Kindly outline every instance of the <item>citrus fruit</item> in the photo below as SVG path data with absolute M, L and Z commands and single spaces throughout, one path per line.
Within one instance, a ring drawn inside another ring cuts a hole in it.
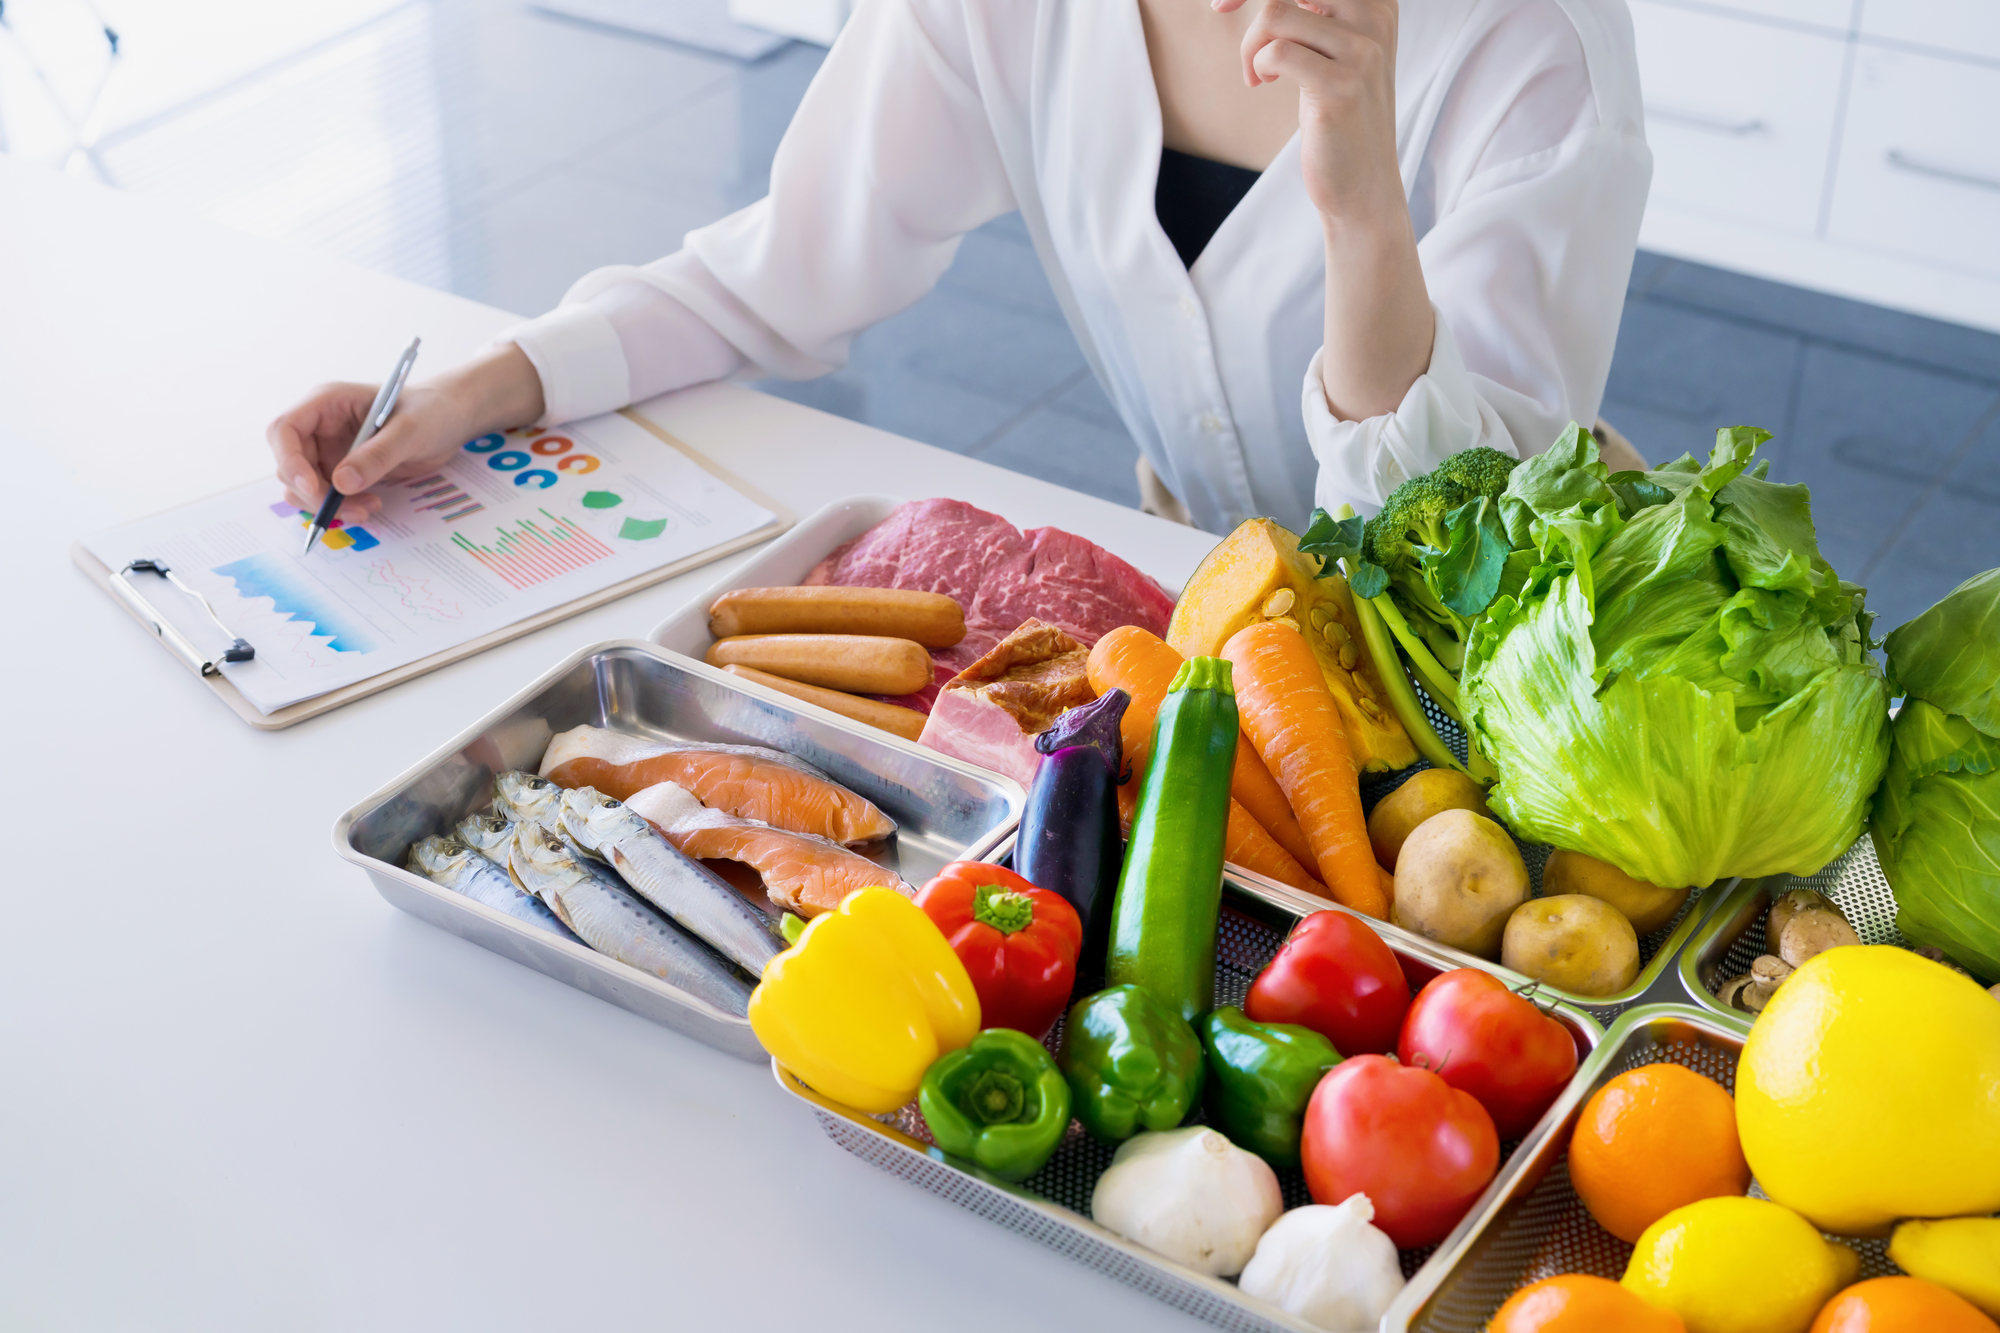
M 2000 1003 L 1970 979 L 1907 950 L 1890 946 L 1843 946 L 1825 951 L 1789 977 L 1757 1020 L 1740 1056 L 1736 1084 L 1737 1120 L 1744 1152 L 1764 1192 L 1829 1232 L 1882 1235 L 1896 1219 L 1951 1217 L 2000 1211 Z
M 1908 1274 L 1931 1281 L 1963 1297 L 1995 1319 L 2000 1319 L 2000 1217 L 1966 1217 L 1934 1221 L 1912 1220 L 1897 1226 L 1887 1250 L 1889 1258 Z
M 2000 1333 L 2000 1326 L 1971 1303 L 1939 1285 L 1915 1277 L 1899 1276 L 1870 1279 L 1843 1290 L 1822 1308 L 1811 1326 L 1811 1333 Z
M 1647 1302 L 1679 1313 L 1689 1333 L 1807 1333 L 1819 1308 L 1858 1273 L 1859 1257 L 1853 1250 L 1827 1242 L 1804 1218 L 1777 1203 L 1744 1197 L 1703 1199 L 1670 1212 L 1646 1229 L 1636 1244 L 1621 1284 Z
M 1515 1292 L 1489 1322 L 1486 1333 L 1685 1333 L 1685 1325 L 1674 1312 L 1654 1307 L 1609 1279 L 1583 1274 L 1567 1274 L 1538 1281 Z
M 1752 1177 L 1738 1142 L 1735 1107 L 1729 1093 L 1709 1078 L 1676 1063 L 1659 1063 L 1630 1070 L 1610 1080 L 1591 1097 L 1581 1112 L 1569 1149 L 1570 1178 L 1578 1196 L 1603 1228 L 1624 1241 L 1635 1242 L 1648 1226 L 1675 1209 L 1706 1197 L 1744 1195 Z

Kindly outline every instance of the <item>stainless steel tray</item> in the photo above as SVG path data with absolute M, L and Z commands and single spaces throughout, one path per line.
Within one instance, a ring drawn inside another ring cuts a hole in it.
M 340 818 L 333 831 L 337 852 L 364 869 L 389 903 L 504 956 L 749 1061 L 765 1058 L 745 1019 L 722 1012 L 637 969 L 525 925 L 402 868 L 408 846 L 486 805 L 495 772 L 537 766 L 552 734 L 588 723 L 651 737 L 764 744 L 799 756 L 874 802 L 899 822 L 899 831 L 878 851 L 866 851 L 919 885 L 949 861 L 983 855 L 1013 830 L 1025 797 L 1018 783 L 834 715 L 746 685 L 725 673 L 639 641 L 613 641 L 585 647 Z
M 809 1105 L 827 1135 L 846 1150 L 895 1175 L 1217 1327 L 1242 1333 L 1266 1333 L 1270 1330 L 1318 1331 L 1283 1311 L 1242 1293 L 1233 1282 L 1200 1274 L 1098 1226 L 1088 1217 L 1091 1192 L 1115 1150 L 1091 1139 L 1073 1122 L 1063 1146 L 1041 1171 L 1017 1187 L 974 1172 L 935 1148 L 914 1104 L 888 1116 L 873 1117 L 822 1097 L 775 1060 L 772 1069 L 780 1086 Z M 1286 887 L 1250 882 L 1231 872 L 1225 877 L 1223 918 L 1218 940 L 1217 1004 L 1241 1004 L 1247 988 L 1300 918 L 1327 905 Z M 1468 965 L 1431 942 L 1391 928 L 1382 932 L 1415 988 L 1441 972 Z M 1506 1156 L 1501 1172 L 1452 1235 L 1438 1246 L 1402 1251 L 1404 1275 L 1422 1278 L 1482 1212 L 1506 1173 Z M 1550 1010 L 1570 1031 L 1579 1048 L 1580 1077 L 1604 1033 L 1593 1017 L 1558 1003 Z M 1300 1171 L 1279 1172 L 1288 1208 L 1311 1202 Z M 1554 1107 L 1514 1151 L 1516 1155 L 1550 1131 Z M 991 851 L 986 859 L 1001 860 L 1010 850 L 1011 838 Z M 1505 975 L 1481 960 L 1468 964 Z M 1048 1039 L 1052 1046 L 1060 1039 L 1061 1023 Z
M 1479 1333 L 1496 1310 L 1519 1286 L 1564 1273 L 1587 1273 L 1618 1280 L 1633 1249 L 1598 1226 L 1573 1191 L 1567 1172 L 1567 1146 L 1579 1112 L 1590 1096 L 1617 1074 L 1649 1064 L 1672 1062 L 1693 1068 L 1733 1092 L 1735 1070 L 1746 1032 L 1741 1026 L 1686 1005 L 1640 1006 L 1621 1016 L 1585 1063 L 1578 1076 L 1508 1162 L 1471 1217 L 1441 1247 L 1431 1265 L 1417 1275 L 1384 1316 L 1381 1333 Z M 1884 1240 L 1840 1239 L 1862 1255 L 1861 1278 L 1890 1275 L 1900 1271 L 1886 1259 Z
M 1814 888 L 1835 902 L 1864 943 L 1913 947 L 1896 927 L 1896 900 L 1877 860 L 1872 840 L 1865 832 L 1849 850 L 1812 876 L 1776 875 L 1739 883 L 1721 902 L 1682 954 L 1678 973 L 1692 1001 L 1703 1009 L 1749 1024 L 1753 1015 L 1722 1004 L 1715 995 L 1721 982 L 1748 971 L 1753 960 L 1767 951 L 1764 927 L 1771 902 L 1793 888 Z

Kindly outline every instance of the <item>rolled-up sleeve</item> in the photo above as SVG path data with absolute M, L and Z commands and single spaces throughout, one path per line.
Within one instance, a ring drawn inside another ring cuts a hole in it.
M 1425 235 L 1418 248 L 1437 320 L 1431 360 L 1393 413 L 1356 421 L 1340 420 L 1328 409 L 1316 353 L 1306 374 L 1302 397 L 1308 438 L 1319 466 L 1315 502 L 1329 508 L 1344 502 L 1372 515 L 1394 487 L 1465 449 L 1484 445 L 1521 458 L 1543 451 L 1571 420 L 1594 421 L 1604 391 L 1650 175 L 1650 155 L 1641 139 L 1602 127 L 1572 146 L 1498 168 Z

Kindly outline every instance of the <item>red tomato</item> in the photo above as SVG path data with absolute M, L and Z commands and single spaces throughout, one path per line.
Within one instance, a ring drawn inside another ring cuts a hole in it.
M 1396 1052 L 1402 1063 L 1436 1070 L 1447 1083 L 1472 1095 L 1487 1109 L 1502 1140 L 1515 1140 L 1532 1128 L 1574 1074 L 1579 1060 L 1572 1035 L 1560 1024 L 1489 973 L 1475 969 L 1459 969 L 1437 976 L 1418 993 L 1404 1020 Z
M 1305 1178 L 1315 1203 L 1334 1205 L 1359 1192 L 1368 1195 L 1374 1207 L 1374 1223 L 1401 1248 L 1413 1248 L 1443 1239 L 1496 1174 L 1500 1145 L 1491 1118 L 1476 1100 L 1428 1070 L 1404 1066 L 1385 1056 L 1366 1055 L 1345 1060 L 1328 1072 L 1315 1089 L 1306 1111 L 1301 1149 Z
M 1343 1056 L 1393 1051 L 1410 999 L 1409 987 L 1395 954 L 1358 915 L 1328 910 L 1305 916 L 1248 991 L 1243 1010 L 1254 1022 L 1300 1024 L 1326 1036 Z

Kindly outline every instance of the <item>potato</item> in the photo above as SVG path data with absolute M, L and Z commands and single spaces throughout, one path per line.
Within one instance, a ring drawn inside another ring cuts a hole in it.
M 1518 849 L 1504 828 L 1489 818 L 1460 808 L 1432 815 L 1403 841 L 1395 872 L 1391 922 L 1437 941 L 1490 959 L 1498 956 L 1508 916 L 1528 897 L 1529 877 Z
M 1630 921 L 1617 909 L 1601 899 L 1583 893 L 1540 897 L 1521 905 L 1506 922 L 1501 959 L 1504 966 L 1565 991 L 1597 998 L 1629 988 L 1639 971 L 1638 938 Z
M 1464 774 L 1448 768 L 1429 768 L 1412 776 L 1377 804 L 1366 822 L 1375 860 L 1390 871 L 1395 870 L 1399 852 L 1410 834 L 1431 817 L 1448 809 L 1462 809 L 1491 818 L 1482 787 Z
M 1569 850 L 1559 849 L 1551 853 L 1542 875 L 1541 889 L 1544 896 L 1583 894 L 1603 901 L 1618 909 L 1641 937 L 1669 923 L 1692 891 L 1689 887 L 1664 889 L 1633 878 L 1609 863 Z

